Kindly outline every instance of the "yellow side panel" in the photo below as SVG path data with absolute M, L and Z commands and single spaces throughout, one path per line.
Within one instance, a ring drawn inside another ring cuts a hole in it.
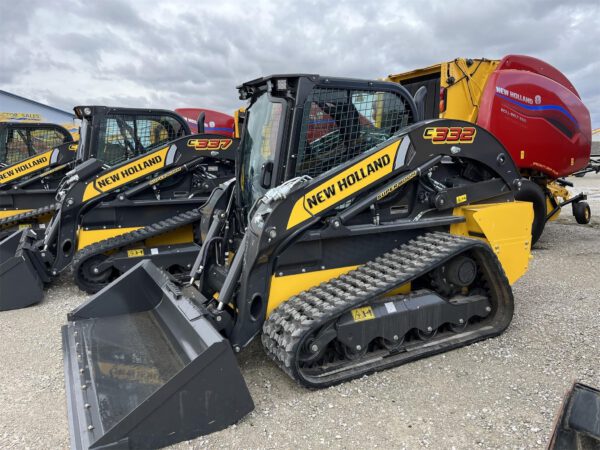
M 273 275 L 271 279 L 267 309 L 267 318 L 277 306 L 291 297 L 314 286 L 327 281 L 357 268 L 357 265 L 343 267 L 284 276 L 277 276 Z
M 490 74 L 496 69 L 499 61 L 478 60 L 474 60 L 472 65 L 468 67 L 464 58 L 460 58 L 447 63 L 442 63 L 442 76 L 440 82 L 441 87 L 446 87 L 446 111 L 440 114 L 440 118 L 465 120 L 471 122 L 476 122 L 482 93 Z M 453 77 L 455 81 L 453 84 L 449 85 L 447 81 L 449 77 Z
M 497 256 L 511 285 L 527 271 L 530 257 L 531 239 L 531 227 L 533 220 L 533 208 L 531 202 L 509 202 L 466 206 L 455 208 L 453 215 L 466 217 L 466 222 L 451 225 L 450 233 L 473 238 L 478 238 L 487 241 Z
M 77 251 L 87 246 L 102 240 L 118 236 L 141 228 L 143 227 L 128 227 L 126 228 L 100 229 L 94 230 L 79 230 Z M 145 245 L 149 247 L 193 242 L 193 231 L 192 224 L 175 230 L 146 240 Z
M 160 235 L 146 240 L 146 246 L 150 247 L 155 246 L 189 243 L 193 241 L 193 228 L 191 224 L 190 225 L 176 229 L 171 232 Z
M 0 211 L 0 219 L 1 219 L 15 215 L 25 213 L 31 211 L 31 209 L 24 209 L 22 210 L 10 210 Z
M 121 235 L 138 229 L 142 227 L 128 227 L 124 228 L 106 229 L 89 230 L 85 230 L 80 228 L 78 234 L 77 251 L 78 251 L 90 245 L 105 239 L 107 239 Z
M 412 286 L 410 282 L 408 282 L 391 291 L 387 294 L 385 295 L 386 297 L 410 293 L 411 289 L 411 285 Z
M 352 265 L 333 269 L 323 270 L 284 276 L 272 276 L 271 281 L 267 310 L 267 318 L 277 306 L 291 297 L 320 284 L 346 273 L 359 267 L 358 265 Z M 409 293 L 411 289 L 411 283 L 407 283 L 386 294 L 386 296 L 405 294 Z
M 424 76 L 435 74 L 440 72 L 442 64 L 434 64 L 434 65 L 419 69 L 397 74 L 392 74 L 388 75 L 387 80 L 392 81 L 397 83 L 401 83 L 415 79 Z

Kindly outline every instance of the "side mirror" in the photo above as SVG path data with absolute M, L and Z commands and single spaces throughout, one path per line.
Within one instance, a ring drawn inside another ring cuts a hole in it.
M 261 179 L 261 187 L 267 189 L 271 187 L 272 177 L 272 176 L 274 165 L 272 161 L 268 161 L 263 164 L 262 168 Z
M 205 121 L 205 113 L 203 110 L 199 115 L 198 119 L 197 120 L 197 134 L 203 134 L 205 133 L 205 129 L 204 125 Z

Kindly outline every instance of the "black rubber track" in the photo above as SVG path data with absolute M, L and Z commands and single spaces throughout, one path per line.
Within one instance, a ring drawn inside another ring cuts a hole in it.
M 82 274 L 80 268 L 89 258 L 145 240 L 171 231 L 194 222 L 200 220 L 202 206 L 200 206 L 164 220 L 127 233 L 100 241 L 85 247 L 74 255 L 72 265 L 74 273 L 75 281 L 79 288 L 91 294 L 96 292 L 105 286 L 105 284 L 92 285 L 81 278 Z
M 442 352 L 501 334 L 507 327 L 512 319 L 514 302 L 511 288 L 498 259 L 487 244 L 479 240 L 455 236 L 445 233 L 436 232 L 425 234 L 373 260 L 346 274 L 321 284 L 290 298 L 275 309 L 263 325 L 262 342 L 266 352 L 291 378 L 308 387 L 326 387 L 374 372 L 403 364 L 416 359 Z M 474 330 L 459 333 L 448 339 L 437 338 L 423 343 L 421 347 L 379 358 L 374 361 L 356 365 L 350 370 L 338 371 L 330 376 L 314 377 L 303 372 L 299 362 L 299 355 L 306 340 L 350 310 L 365 305 L 398 287 L 423 275 L 465 251 L 471 253 L 484 273 L 493 304 L 491 314 Z
M 34 219 L 56 211 L 58 208 L 57 204 L 52 204 L 46 206 L 29 211 L 24 213 L 18 214 L 0 219 L 0 228 L 6 228 L 11 226 L 16 225 L 24 221 Z

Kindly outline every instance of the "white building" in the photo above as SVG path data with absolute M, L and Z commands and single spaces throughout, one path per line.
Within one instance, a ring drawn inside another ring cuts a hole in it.
M 78 125 L 75 115 L 71 112 L 66 111 L 28 99 L 6 91 L 0 90 L 0 122 L 12 121 L 46 122 L 59 124 L 72 131 L 77 131 Z

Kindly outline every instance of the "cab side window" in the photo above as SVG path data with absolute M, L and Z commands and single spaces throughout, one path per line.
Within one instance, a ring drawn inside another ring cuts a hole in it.
M 58 130 L 54 129 L 45 129 L 33 129 L 29 131 L 30 141 L 30 154 L 36 154 L 43 153 L 68 141 L 68 137 L 66 136 Z
M 398 94 L 387 92 L 349 90 L 337 89 L 314 89 L 305 104 L 300 134 L 300 143 L 298 151 L 295 176 L 307 175 L 315 177 L 351 159 L 383 142 L 400 130 L 413 122 L 412 111 L 406 100 Z
M 7 131 L 5 156 L 7 165 L 11 165 L 29 157 L 29 152 L 27 142 L 27 131 L 23 129 L 8 129 Z
M 143 116 L 119 115 L 115 114 L 107 118 L 103 123 L 98 135 L 97 150 L 96 158 L 111 166 L 143 154 L 167 142 L 177 139 L 185 134 L 183 126 L 178 120 L 170 116 Z

